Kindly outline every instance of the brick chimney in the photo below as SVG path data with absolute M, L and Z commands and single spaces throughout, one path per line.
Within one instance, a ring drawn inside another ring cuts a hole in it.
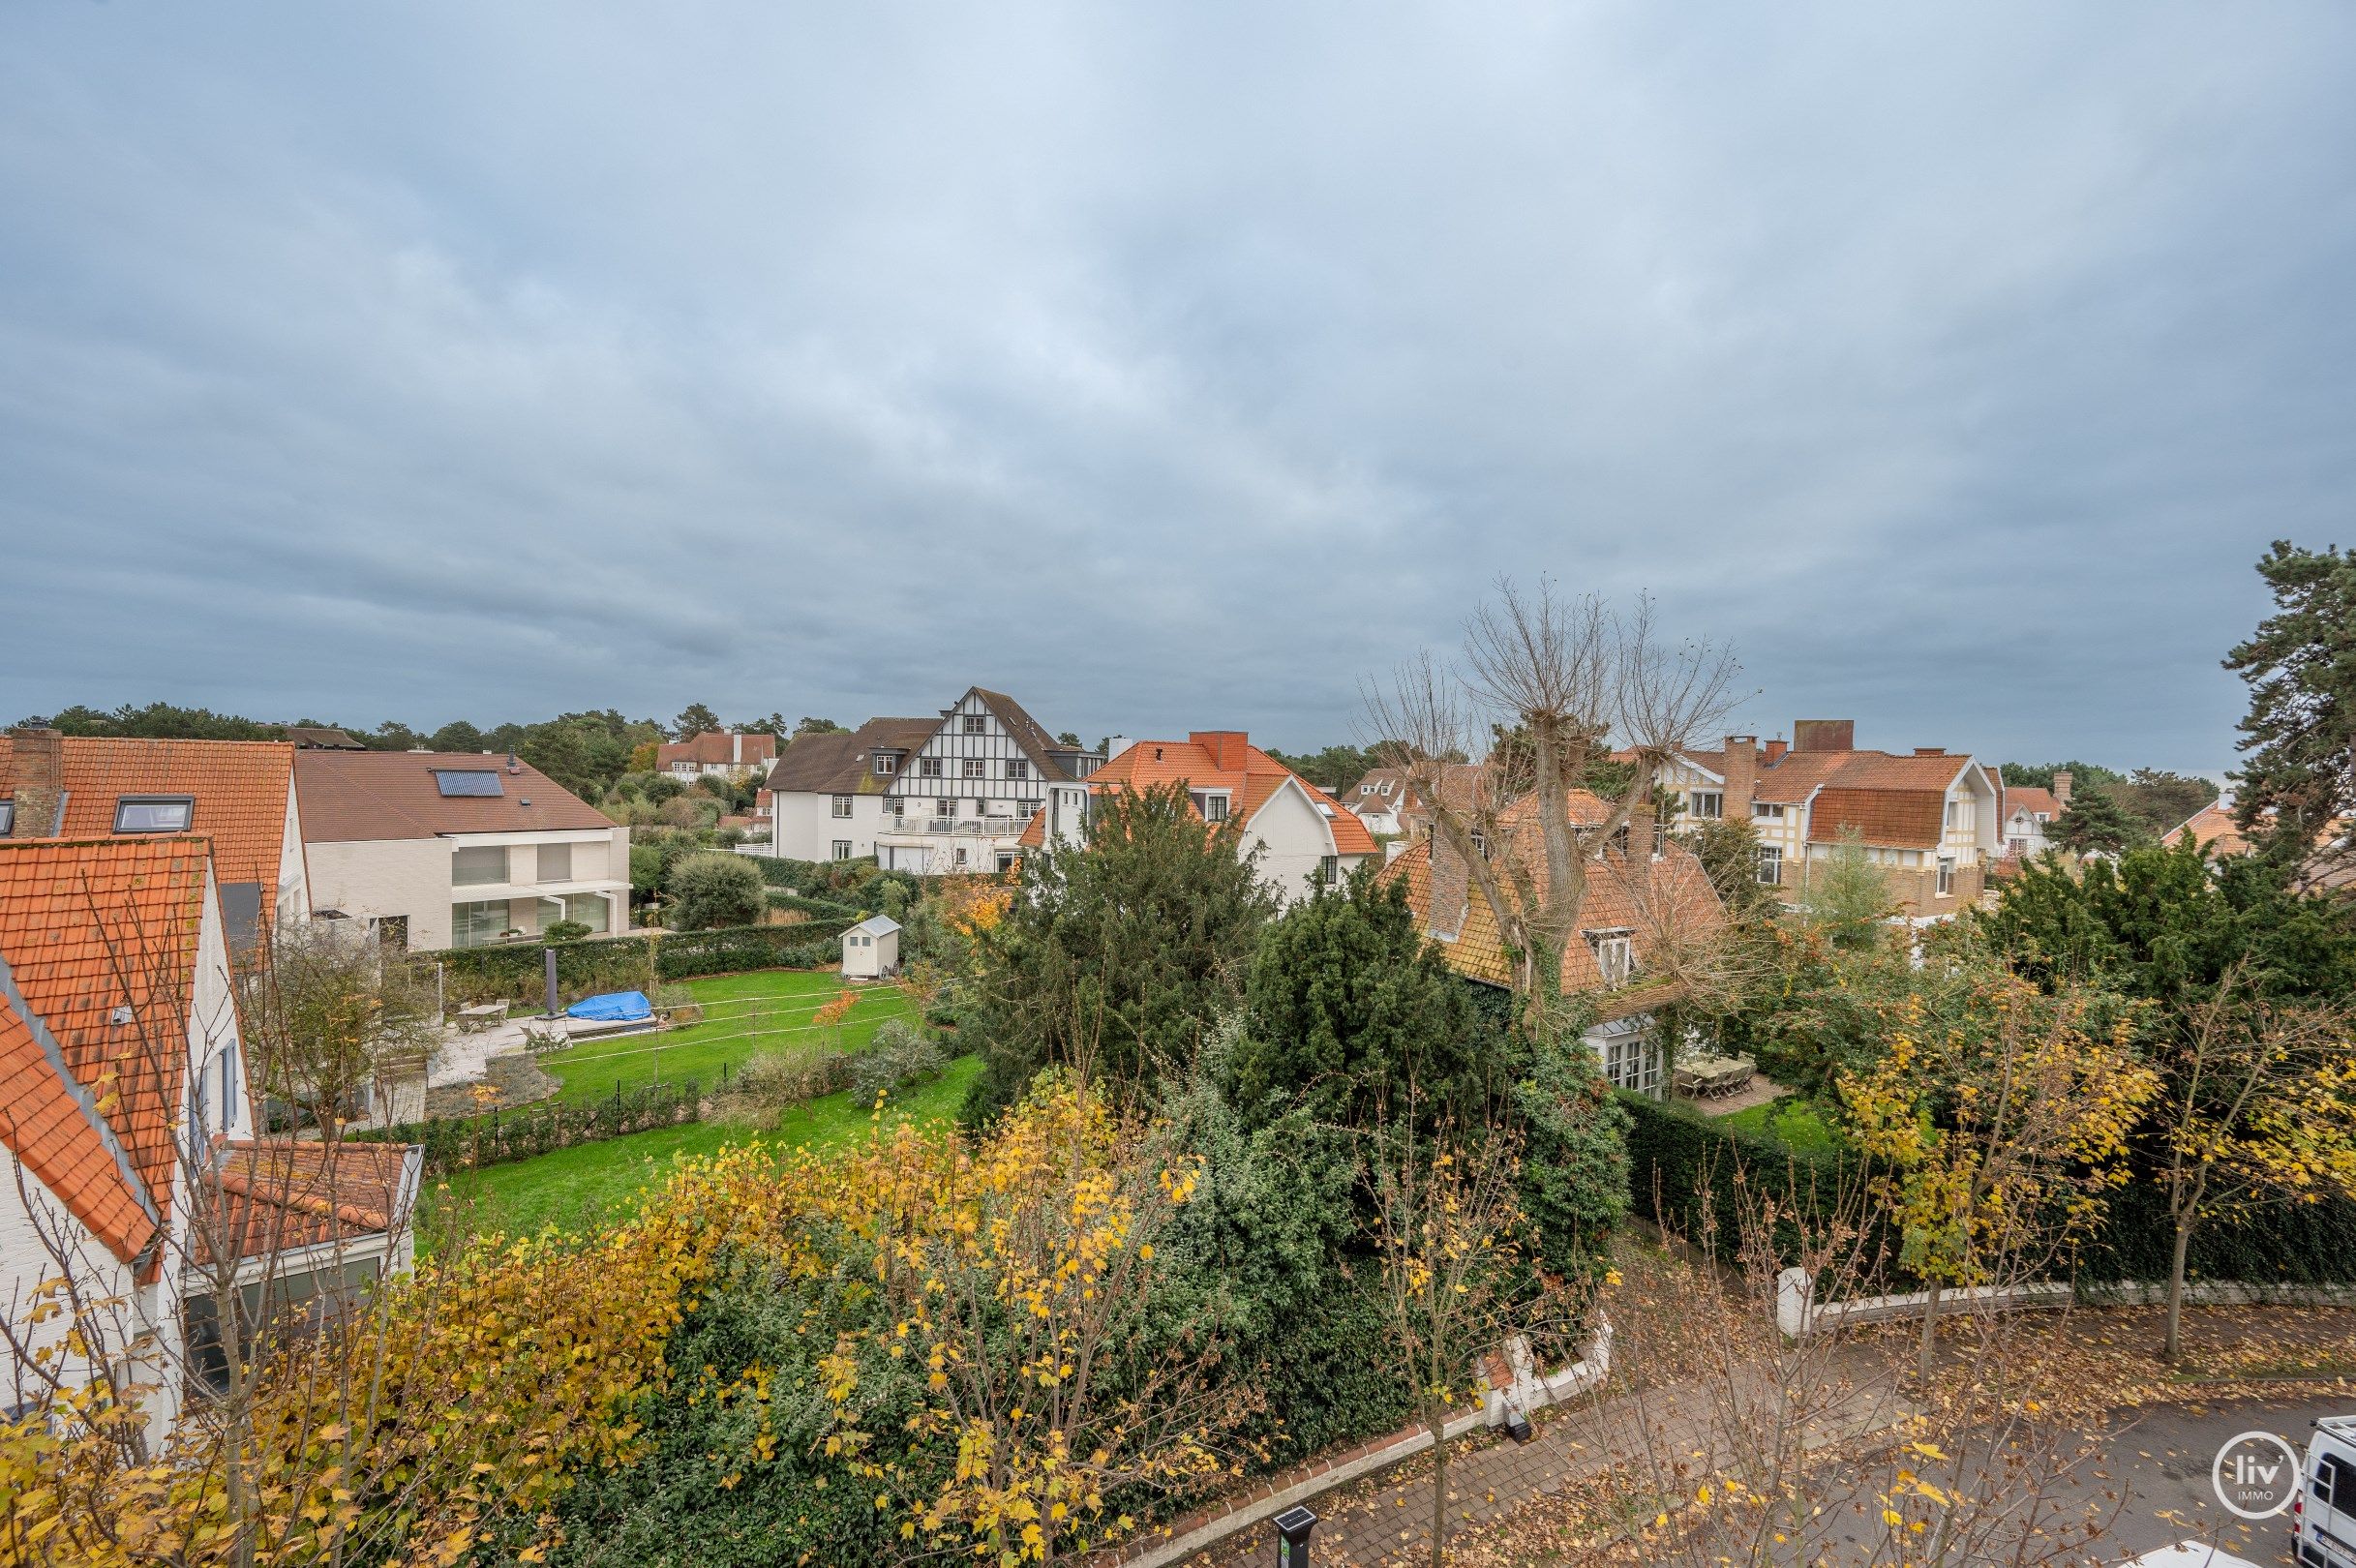
M 1842 752 L 1855 750 L 1855 721 L 1850 719 L 1806 719 L 1794 721 L 1793 749 L 1797 751 L 1817 752 Z
M 2054 772 L 2051 792 L 2059 807 L 2066 808 L 2070 800 L 2073 781 L 2071 771 L 2065 769 Z
M 1914 748 L 1914 755 L 1920 757 L 1933 757 L 1946 755 L 1945 748 L 1940 746 L 1918 746 Z
M 1217 767 L 1223 770 L 1238 771 L 1244 769 L 1249 743 L 1247 732 L 1190 732 L 1189 740 L 1209 753 Z
M 1467 866 L 1447 833 L 1440 832 L 1435 824 L 1429 833 L 1431 905 L 1427 926 L 1430 934 L 1453 940 L 1461 931 L 1471 884 Z
M 1769 740 L 1766 743 L 1764 761 L 1766 766 L 1772 767 L 1784 757 L 1790 748 L 1787 741 L 1779 738 Z
M 1648 799 L 1638 802 L 1630 808 L 1627 829 L 1627 842 L 1630 850 L 1629 858 L 1632 861 L 1640 856 L 1648 859 L 1660 850 L 1655 804 Z
M 1749 821 L 1755 790 L 1758 761 L 1756 737 L 1744 735 L 1725 737 L 1724 793 L 1723 813 L 1728 821 Z
M 61 826 L 63 801 L 61 783 L 62 739 L 58 730 L 43 728 L 20 728 L 8 732 L 14 760 L 14 818 L 9 836 L 19 838 L 44 838 L 55 835 Z

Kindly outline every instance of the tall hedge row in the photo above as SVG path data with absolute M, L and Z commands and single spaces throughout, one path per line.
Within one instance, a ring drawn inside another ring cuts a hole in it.
M 1623 1092 L 1619 1097 L 1631 1115 L 1631 1180 L 1637 1211 L 1700 1245 L 1707 1234 L 1719 1257 L 1732 1261 L 1738 1247 L 1743 1203 L 1737 1194 L 1737 1172 L 1754 1194 L 1771 1191 L 1800 1215 L 1822 1221 L 1843 1191 L 1855 1192 L 1871 1176 L 1864 1161 L 1851 1153 L 1796 1152 L 1774 1138 L 1738 1130 L 1675 1105 Z M 2271 1209 L 2244 1222 L 2208 1221 L 2194 1233 L 2188 1278 L 2254 1283 L 2356 1284 L 2356 1204 L 2329 1199 L 2311 1204 Z M 2165 1282 L 2170 1271 L 2172 1241 L 2164 1189 L 2147 1167 L 2108 1198 L 2102 1224 L 2080 1249 L 2075 1274 L 2088 1282 Z M 1886 1248 L 1881 1256 L 1894 1257 L 1896 1238 L 1868 1206 L 1869 1247 Z M 1715 1218 L 1714 1233 L 1705 1228 L 1705 1218 Z
M 646 988 L 651 982 L 769 968 L 808 966 L 834 957 L 831 944 L 859 920 L 857 916 L 838 916 L 787 925 L 736 926 L 695 932 L 652 933 L 557 944 L 518 943 L 423 952 L 417 959 L 441 965 L 446 1001 L 458 1004 L 507 998 L 538 999 L 542 988 L 545 952 L 556 952 L 560 1006 L 602 992 Z

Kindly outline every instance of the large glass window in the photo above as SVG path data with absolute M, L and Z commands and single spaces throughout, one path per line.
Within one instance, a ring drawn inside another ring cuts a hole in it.
M 573 845 L 566 843 L 537 845 L 537 881 L 544 883 L 573 880 Z
M 486 945 L 497 942 L 509 927 L 509 909 L 505 899 L 453 904 L 452 909 L 452 947 L 459 948 Z
M 595 893 L 576 893 L 567 895 L 563 899 L 565 918 L 589 927 L 592 932 L 603 933 L 609 929 L 609 900 Z
M 193 799 L 186 797 L 122 797 L 117 803 L 114 820 L 114 831 L 118 833 L 179 832 L 189 829 L 193 819 Z
M 1718 791 L 1695 791 L 1689 796 L 1691 816 L 1701 820 L 1721 820 L 1723 815 L 1723 793 Z
M 1661 1053 L 1653 1040 L 1641 1032 L 1604 1040 L 1600 1053 L 1606 1078 L 1616 1086 L 1657 1098 L 1661 1076 Z
M 507 851 L 503 845 L 461 847 L 453 852 L 452 884 L 458 886 L 476 886 L 501 884 L 507 881 Z
M 1779 846 L 1764 845 L 1757 849 L 1757 880 L 1764 886 L 1779 886 L 1782 879 L 1782 865 L 1783 852 Z

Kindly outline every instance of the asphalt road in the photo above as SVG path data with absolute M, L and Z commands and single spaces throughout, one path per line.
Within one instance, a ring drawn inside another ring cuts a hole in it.
M 2212 1488 L 2211 1466 L 2220 1449 L 2240 1432 L 2256 1430 L 2276 1432 L 2304 1455 L 2311 1434 L 2309 1422 L 2318 1416 L 2352 1413 L 2347 1405 L 2296 1400 L 2281 1402 L 2249 1401 L 2200 1407 L 2165 1408 L 2137 1413 L 2110 1438 L 2107 1462 L 2077 1482 L 2082 1487 L 2115 1487 L 2124 1502 L 2107 1543 L 2109 1561 L 2125 1561 L 2145 1551 L 2186 1540 L 2202 1540 L 2261 1564 L 2293 1564 L 2288 1514 L 2260 1523 L 2241 1522 L 2220 1505 Z

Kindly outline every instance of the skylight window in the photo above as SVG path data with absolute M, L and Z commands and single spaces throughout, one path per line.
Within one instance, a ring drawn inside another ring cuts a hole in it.
M 118 833 L 175 832 L 188 830 L 193 819 L 193 799 L 188 797 L 123 797 L 118 799 L 113 830 Z
M 443 798 L 498 798 L 503 795 L 501 780 L 497 771 L 484 769 L 434 769 L 438 792 Z

